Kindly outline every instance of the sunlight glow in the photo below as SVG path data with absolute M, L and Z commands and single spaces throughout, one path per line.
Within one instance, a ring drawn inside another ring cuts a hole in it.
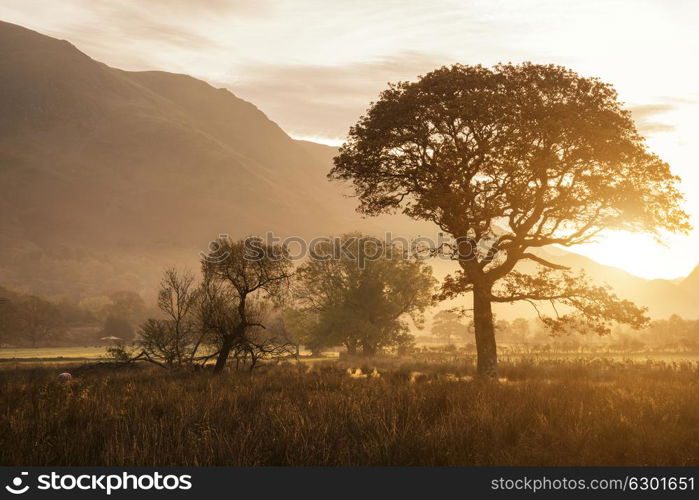
M 687 276 L 693 269 L 696 256 L 686 245 L 686 237 L 669 237 L 667 246 L 659 244 L 647 235 L 622 232 L 615 232 L 601 237 L 595 242 L 566 249 L 589 257 L 601 264 L 617 267 L 637 276 L 649 279 L 656 279 L 660 278 L 671 279 Z
M 338 147 L 341 146 L 344 140 L 340 138 L 333 138 L 314 136 L 309 136 L 297 135 L 291 134 L 291 137 L 296 140 L 308 141 L 334 147 Z

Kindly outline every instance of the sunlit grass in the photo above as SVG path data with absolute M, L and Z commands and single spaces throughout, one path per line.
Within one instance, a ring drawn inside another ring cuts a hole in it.
M 63 358 L 93 360 L 99 359 L 105 355 L 105 346 L 86 346 L 84 347 L 54 347 L 32 348 L 4 348 L 0 349 L 0 359 L 56 359 Z
M 86 372 L 67 384 L 57 381 L 58 366 L 20 365 L 0 369 L 0 465 L 544 465 L 699 465 L 699 429 L 695 423 L 699 410 L 699 370 L 696 363 L 620 363 L 604 360 L 503 362 L 500 384 L 482 383 L 472 379 L 474 365 L 469 361 L 434 363 L 386 359 L 372 362 L 333 362 L 279 366 L 265 369 L 253 375 L 229 373 L 217 378 L 207 373 L 170 373 L 157 368 Z M 346 368 L 372 374 L 375 369 L 381 376 L 361 378 L 349 377 Z
M 83 347 L 54 347 L 32 348 L 4 348 L 0 349 L 0 360 L 33 361 L 45 361 L 49 362 L 65 360 L 70 360 L 97 361 L 105 358 L 106 354 L 106 347 L 94 346 L 87 346 Z M 301 360 L 308 362 L 313 362 L 338 357 L 338 352 L 327 352 L 323 353 L 323 357 L 314 357 L 310 356 L 310 351 L 301 351 L 302 356 Z

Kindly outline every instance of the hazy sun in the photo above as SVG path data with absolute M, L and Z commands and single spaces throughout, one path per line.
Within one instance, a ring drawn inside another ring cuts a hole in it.
M 638 276 L 651 279 L 660 278 L 673 278 L 686 276 L 693 270 L 687 267 L 687 263 L 693 261 L 691 256 L 685 256 L 686 244 L 681 244 L 682 237 L 669 237 L 667 245 L 661 245 L 647 235 L 622 232 L 613 232 L 601 237 L 596 242 L 582 245 L 571 250 L 589 257 L 602 264 L 617 267 Z

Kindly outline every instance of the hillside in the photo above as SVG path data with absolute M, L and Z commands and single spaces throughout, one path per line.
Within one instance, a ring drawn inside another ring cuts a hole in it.
M 40 288 L 49 295 L 72 290 L 71 282 L 82 282 L 93 290 L 127 287 L 140 289 L 149 285 L 167 260 L 187 261 L 196 266 L 197 254 L 220 232 L 238 236 L 269 231 L 308 237 L 347 228 L 356 217 L 351 211 L 331 209 L 339 196 L 327 187 L 326 166 L 287 135 L 252 104 L 189 76 L 158 72 L 124 72 L 94 61 L 69 44 L 8 23 L 0 23 L 0 214 L 1 282 L 30 289 Z

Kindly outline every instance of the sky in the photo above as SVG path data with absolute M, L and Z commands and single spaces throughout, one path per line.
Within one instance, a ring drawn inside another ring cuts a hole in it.
M 699 223 L 699 171 L 695 166 L 699 153 L 699 67 L 695 63 L 699 48 L 699 2 L 680 0 L 588 0 L 584 1 L 542 0 L 434 0 L 426 1 L 362 0 L 350 2 L 337 0 L 159 0 L 137 1 L 101 0 L 2 0 L 0 18 L 69 41 L 94 58 L 115 67 L 132 70 L 156 69 L 190 74 L 252 102 L 293 137 L 340 145 L 347 131 L 389 81 L 412 80 L 437 67 L 458 62 L 465 64 L 530 61 L 565 65 L 586 76 L 595 76 L 616 86 L 621 99 L 632 112 L 651 149 L 669 163 L 682 180 L 681 188 L 695 228 Z M 699 229 L 688 236 L 671 236 L 663 247 L 644 235 L 606 234 L 599 241 L 576 250 L 597 260 L 647 278 L 675 278 L 689 274 L 699 261 Z

